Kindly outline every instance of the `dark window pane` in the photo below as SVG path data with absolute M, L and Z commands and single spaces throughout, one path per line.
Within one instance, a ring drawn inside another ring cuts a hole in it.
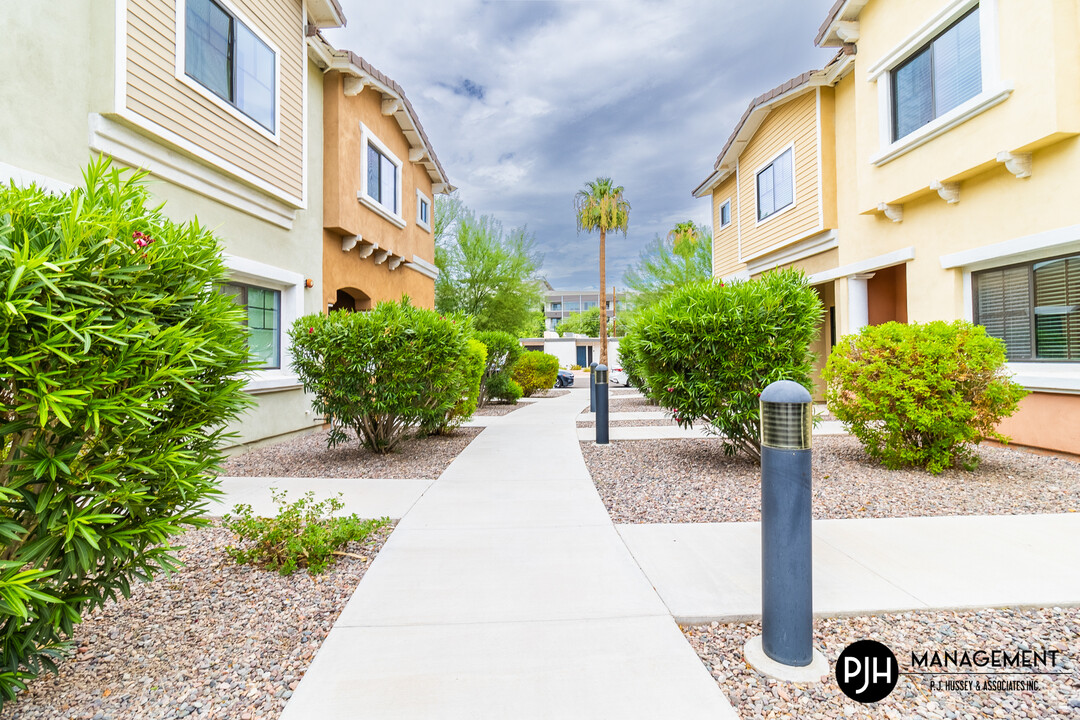
M 381 198 L 380 192 L 381 188 L 379 175 L 381 154 L 369 143 L 367 151 L 367 194 L 378 202 Z
M 236 23 L 235 29 L 236 41 L 236 104 L 239 109 L 270 131 L 274 131 L 274 100 L 275 60 L 273 51 L 241 23 Z
M 894 93 L 895 139 L 901 138 L 928 123 L 934 118 L 931 53 L 927 48 L 893 72 Z
M 774 212 L 773 181 L 773 169 L 771 165 L 759 173 L 757 179 L 758 185 L 757 189 L 758 197 L 758 220 L 763 219 Z
M 981 92 L 981 70 L 979 20 L 979 12 L 977 8 L 933 42 L 934 101 L 934 115 L 940 116 Z
M 725 202 L 721 208 L 721 226 L 724 226 L 730 223 L 730 202 Z
M 212 91 L 228 101 L 232 99 L 231 67 L 229 53 L 232 18 L 211 0 L 187 0 L 185 22 L 185 72 Z

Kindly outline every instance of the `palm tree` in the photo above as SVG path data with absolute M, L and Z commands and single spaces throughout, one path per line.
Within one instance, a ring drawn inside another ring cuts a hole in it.
M 614 185 L 609 177 L 599 177 L 594 181 L 586 182 L 584 188 L 576 193 L 574 202 L 577 216 L 577 226 L 579 231 L 584 230 L 590 233 L 598 229 L 600 234 L 599 249 L 600 288 L 599 306 L 600 316 L 600 364 L 607 364 L 607 322 L 606 299 L 605 246 L 607 230 L 622 231 L 625 237 L 627 230 L 630 205 L 623 197 L 624 187 Z
M 693 254 L 693 247 L 700 238 L 702 233 L 693 221 L 684 221 L 676 224 L 672 230 L 668 232 L 668 237 L 672 242 L 672 247 L 675 254 L 681 257 L 687 257 Z

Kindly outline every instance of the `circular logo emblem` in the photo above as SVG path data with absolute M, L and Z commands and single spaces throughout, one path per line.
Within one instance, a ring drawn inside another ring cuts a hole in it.
M 896 685 L 899 674 L 898 664 L 895 656 L 889 648 L 883 644 L 872 640 L 860 640 L 849 645 L 839 656 L 835 669 L 837 682 L 846 696 L 861 703 L 876 703 L 889 695 Z

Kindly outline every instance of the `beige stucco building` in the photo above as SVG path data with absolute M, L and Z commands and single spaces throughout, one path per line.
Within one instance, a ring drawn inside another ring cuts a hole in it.
M 389 251 L 384 260 L 396 259 L 394 280 L 372 285 L 371 297 L 398 297 L 406 291 L 425 306 L 432 303 L 433 250 L 429 235 L 414 229 L 420 191 L 431 201 L 433 174 L 445 179 L 432 152 L 417 158 L 404 125 L 420 126 L 399 88 L 371 83 L 367 93 L 342 98 L 342 76 L 350 71 L 333 63 L 354 56 L 329 49 L 317 31 L 345 24 L 337 0 L 58 0 L 29 8 L 19 3 L 0 3 L 5 40 L 0 46 L 0 66 L 4 67 L 4 92 L 0 94 L 0 182 L 34 183 L 59 190 L 78 184 L 89 158 L 101 152 L 120 164 L 148 170 L 151 193 L 166 204 L 164 212 L 179 222 L 196 217 L 223 239 L 232 276 L 227 287 L 248 310 L 249 347 L 261 366 L 249 380 L 247 390 L 257 402 L 234 427 L 240 444 L 284 436 L 322 424 L 291 368 L 287 329 L 301 315 L 326 311 L 341 289 L 369 287 L 342 268 L 343 238 L 328 242 L 328 233 L 344 231 Z M 342 146 L 357 134 L 343 127 L 354 118 L 342 106 L 349 102 L 374 103 L 377 112 L 359 114 L 397 157 L 409 192 L 398 205 L 410 228 L 396 237 L 357 214 L 359 178 L 346 177 L 345 164 L 361 161 L 345 154 Z M 409 121 L 399 124 L 396 113 L 384 114 L 386 98 L 402 101 Z M 63 40 L 62 47 L 42 41 L 42 27 Z M 337 201 L 351 192 L 351 209 Z M 385 262 L 376 269 L 388 275 Z
M 827 68 L 804 74 L 754 101 L 696 195 L 713 198 L 715 273 L 719 277 L 755 275 L 777 266 L 796 265 L 806 270 L 829 310 L 818 349 L 822 359 L 836 337 L 884 321 L 973 320 L 1007 343 L 1010 372 L 1033 392 L 1001 429 L 1019 444 L 1080 454 L 1080 225 L 1075 211 L 1080 171 L 1080 10 L 1074 0 L 839 0 L 818 32 L 817 44 L 839 50 Z M 790 180 L 783 159 L 777 175 L 776 157 L 791 148 L 794 161 Z M 816 224 L 810 206 L 820 206 Z

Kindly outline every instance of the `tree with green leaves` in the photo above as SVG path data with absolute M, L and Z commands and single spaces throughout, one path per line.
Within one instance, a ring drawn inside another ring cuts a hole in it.
M 625 301 L 629 315 L 655 304 L 675 290 L 691 283 L 711 277 L 712 273 L 712 238 L 708 229 L 687 221 L 676 225 L 665 238 L 658 237 L 641 252 L 638 261 L 624 273 L 624 281 L 630 291 Z
M 455 191 L 449 194 L 435 194 L 432 215 L 432 231 L 437 245 L 443 245 L 452 240 L 455 230 L 456 223 L 469 212 L 460 197 L 459 192 Z
M 615 186 L 610 177 L 599 177 L 594 181 L 586 182 L 584 188 L 575 195 L 575 207 L 578 230 L 588 232 L 599 231 L 599 260 L 600 280 L 599 327 L 607 327 L 606 305 L 603 301 L 606 296 L 606 233 L 613 230 L 622 232 L 625 238 L 628 227 L 630 206 L 623 196 L 624 190 L 623 186 Z M 600 347 L 599 364 L 607 364 L 607 336 L 603 333 L 600 337 Z
M 569 333 L 585 334 L 589 337 L 600 337 L 600 307 L 593 307 L 584 311 L 571 314 L 561 321 L 556 329 L 560 336 Z M 612 325 L 609 321 L 607 335 L 612 336 Z
M 516 228 L 506 232 L 498 221 L 487 215 L 478 217 L 466 211 L 456 220 L 453 240 L 443 245 L 436 254 L 436 263 L 440 271 L 436 284 L 436 309 L 444 313 L 458 312 L 473 316 L 477 331 L 499 330 L 513 334 L 517 337 L 529 332 L 534 323 L 536 308 L 542 303 L 542 293 L 536 275 L 542 264 L 542 255 L 535 251 L 533 236 L 524 228 Z

